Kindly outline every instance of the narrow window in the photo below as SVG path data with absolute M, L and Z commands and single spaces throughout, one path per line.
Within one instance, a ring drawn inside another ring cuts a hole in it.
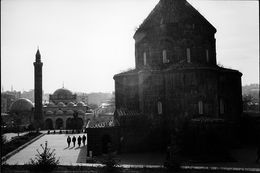
M 143 56 L 143 62 L 145 66 L 147 63 L 146 51 L 145 53 L 144 51 Z
M 223 99 L 220 99 L 220 114 L 224 114 L 224 103 Z
M 168 63 L 167 55 L 167 51 L 165 50 L 163 50 L 162 54 L 163 52 L 163 63 Z
M 206 49 L 206 61 L 209 62 L 209 51 L 210 50 Z
M 199 110 L 199 114 L 202 115 L 203 113 L 203 103 L 204 102 L 200 101 L 198 103 Z
M 187 58 L 187 62 L 190 63 L 191 61 L 190 48 L 187 48 L 186 50 Z
M 162 103 L 159 101 L 157 104 L 158 113 L 159 115 L 162 114 Z

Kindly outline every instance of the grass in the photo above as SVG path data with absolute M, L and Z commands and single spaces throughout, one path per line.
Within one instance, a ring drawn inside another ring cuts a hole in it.
M 13 151 L 24 144 L 28 142 L 34 138 L 40 135 L 42 133 L 36 132 L 31 132 L 27 134 L 22 136 L 17 137 L 10 141 L 5 143 L 4 145 L 3 143 L 1 154 L 2 157 Z

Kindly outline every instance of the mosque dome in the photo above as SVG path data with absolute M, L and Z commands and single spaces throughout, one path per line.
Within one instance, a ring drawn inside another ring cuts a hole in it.
M 52 111 L 48 110 L 46 113 L 46 115 L 52 115 L 54 113 Z
M 82 110 L 78 110 L 78 112 L 77 110 L 78 114 L 83 115 L 86 113 Z
M 67 114 L 73 114 L 75 112 L 73 110 L 69 110 L 68 109 Z
M 51 102 L 46 106 L 49 107 L 55 107 L 55 104 Z
M 34 106 L 32 102 L 28 99 L 24 98 L 21 98 L 17 100 L 11 104 L 10 108 L 10 112 L 19 112 L 28 111 L 32 111 L 32 109 Z
M 58 105 L 58 107 L 65 107 L 65 104 L 62 102 L 60 102 L 56 105 Z
M 73 102 L 69 102 L 67 105 L 68 107 L 72 107 L 76 106 Z
M 81 101 L 77 103 L 77 106 L 86 106 L 84 102 Z
M 62 110 L 58 110 L 56 114 L 59 115 L 63 114 L 63 111 Z
M 61 97 L 61 96 L 65 97 L 69 97 L 73 95 L 71 91 L 67 89 L 63 88 L 59 88 L 61 89 L 57 89 L 53 94 L 54 96 Z

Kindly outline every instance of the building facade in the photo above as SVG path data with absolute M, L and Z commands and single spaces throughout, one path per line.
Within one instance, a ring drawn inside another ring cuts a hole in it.
M 72 93 L 70 90 L 63 88 L 59 88 L 61 89 L 57 89 L 54 93 L 49 95 L 50 101 L 49 99 L 49 103 L 43 106 L 43 110 L 45 129 L 73 129 L 73 123 L 74 125 L 76 120 L 77 121 L 79 130 L 80 129 L 85 128 L 87 127 L 89 122 L 93 119 L 94 115 L 92 111 L 90 109 L 83 101 L 77 102 L 77 95 Z M 74 116 L 76 115 L 77 117 Z
M 216 29 L 195 9 L 185 0 L 161 0 L 139 27 L 134 35 L 135 43 L 135 69 L 115 75 L 115 102 L 117 112 L 127 112 L 136 111 L 151 121 L 156 126 L 164 128 L 163 132 L 175 130 L 181 119 L 207 118 L 212 119 L 221 119 L 227 122 L 237 122 L 242 112 L 241 79 L 242 74 L 236 70 L 219 67 L 216 63 L 216 41 L 215 37 Z M 128 116 L 117 114 L 119 120 Z

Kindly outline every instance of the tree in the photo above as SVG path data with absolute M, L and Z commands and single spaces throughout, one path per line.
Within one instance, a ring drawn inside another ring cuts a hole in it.
M 47 145 L 47 140 L 44 147 L 42 144 L 40 145 L 43 151 L 44 152 L 40 153 L 37 148 L 37 153 L 35 159 L 30 159 L 29 165 L 31 166 L 30 169 L 30 170 L 38 172 L 38 171 L 49 172 L 50 172 L 56 168 L 59 163 L 59 159 L 56 159 L 55 152 L 54 154 L 55 149 L 54 148 L 51 152 L 50 150 L 51 150 Z

